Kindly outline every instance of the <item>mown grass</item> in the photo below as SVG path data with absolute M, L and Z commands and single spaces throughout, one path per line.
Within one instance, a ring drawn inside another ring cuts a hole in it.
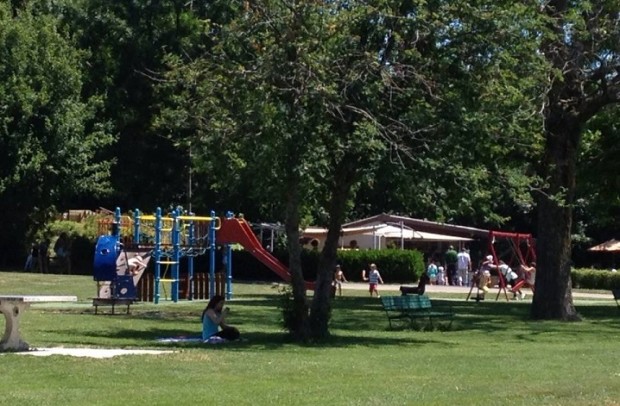
M 49 346 L 172 349 L 175 353 L 153 356 L 125 356 L 108 359 L 77 358 L 64 356 L 36 357 L 13 354 L 0 354 L 2 371 L 0 404 L 49 405 L 115 405 L 129 403 L 133 405 L 207 404 L 222 405 L 311 405 L 320 404 L 343 405 L 526 405 L 620 405 L 620 312 L 612 300 L 576 303 L 585 320 L 579 323 L 533 322 L 528 320 L 529 302 L 468 302 L 437 297 L 433 301 L 439 305 L 452 305 L 458 316 L 450 330 L 419 331 L 402 328 L 390 330 L 379 301 L 362 291 L 348 291 L 334 302 L 331 339 L 323 345 L 304 346 L 287 341 L 280 327 L 277 292 L 268 285 L 236 284 L 230 322 L 240 328 L 246 341 L 216 346 L 192 344 L 163 344 L 156 341 L 157 337 L 200 334 L 199 317 L 205 302 L 142 304 L 135 306 L 131 315 L 94 315 L 89 299 L 96 291 L 90 277 L 0 273 L 0 293 L 73 294 L 81 300 L 76 304 L 35 305 L 23 315 L 22 324 L 23 337 L 36 348 Z

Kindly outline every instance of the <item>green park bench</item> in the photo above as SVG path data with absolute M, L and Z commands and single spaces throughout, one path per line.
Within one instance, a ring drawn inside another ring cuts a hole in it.
M 432 329 L 434 327 L 433 322 L 436 320 L 444 320 L 449 322 L 447 327 L 450 328 L 453 320 L 454 314 L 451 308 L 439 311 L 433 309 L 430 298 L 426 295 L 404 295 L 400 296 L 381 296 L 382 304 L 387 316 L 390 328 L 392 328 L 392 320 L 406 320 L 413 327 L 417 320 L 426 320 Z

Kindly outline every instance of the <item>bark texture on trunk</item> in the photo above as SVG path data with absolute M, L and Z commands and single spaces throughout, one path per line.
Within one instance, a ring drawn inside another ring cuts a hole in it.
M 329 215 L 328 231 L 323 249 L 318 264 L 315 294 L 311 304 L 310 325 L 313 340 L 319 341 L 329 337 L 329 322 L 331 318 L 332 283 L 334 270 L 337 259 L 337 251 L 341 228 L 343 223 L 348 200 L 357 171 L 357 167 L 353 159 L 345 158 L 335 166 L 335 181 L 331 189 L 331 196 L 328 207 Z
M 303 276 L 301 262 L 301 246 L 299 243 L 299 229 L 300 225 L 299 202 L 299 193 L 295 187 L 289 189 L 286 205 L 286 210 L 285 229 L 287 237 L 287 245 L 289 256 L 289 271 L 291 275 L 292 297 L 292 302 L 289 307 L 285 307 L 284 311 L 292 312 L 289 314 L 284 314 L 285 320 L 289 320 L 287 327 L 295 340 L 303 342 L 308 341 L 310 336 L 308 305 L 306 294 L 305 282 Z
M 535 319 L 574 320 L 580 319 L 573 305 L 571 286 L 571 233 L 576 173 L 576 163 L 578 156 L 578 148 L 581 131 L 579 120 L 560 109 L 549 109 L 546 119 L 546 145 L 542 171 L 546 185 L 538 196 L 538 224 L 536 288 L 530 315 Z

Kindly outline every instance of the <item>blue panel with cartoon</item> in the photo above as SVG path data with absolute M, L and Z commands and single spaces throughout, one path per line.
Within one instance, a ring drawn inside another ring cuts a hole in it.
M 120 245 L 118 237 L 113 235 L 107 235 L 103 236 L 100 236 L 97 242 L 95 250 L 94 267 L 94 281 L 111 281 L 117 278 L 116 263 L 117 259 L 120 253 Z

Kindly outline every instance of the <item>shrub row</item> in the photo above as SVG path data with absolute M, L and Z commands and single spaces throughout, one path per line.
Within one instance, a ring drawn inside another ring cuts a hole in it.
M 605 290 L 620 289 L 620 272 L 611 272 L 607 270 L 587 269 L 573 269 L 571 273 L 572 285 L 573 288 Z
M 415 250 L 384 249 L 386 250 L 350 250 L 338 252 L 338 259 L 347 279 L 353 281 L 362 281 L 362 270 L 368 271 L 371 263 L 376 264 L 385 283 L 412 283 L 417 281 L 425 268 L 423 254 Z
M 347 280 L 358 282 L 362 280 L 362 270 L 369 270 L 370 263 L 376 263 L 385 283 L 412 283 L 417 281 L 424 270 L 424 263 L 423 256 L 420 252 L 413 250 L 343 250 L 338 252 L 338 262 L 341 266 Z M 234 276 L 237 279 L 278 280 L 272 272 L 245 251 L 234 251 L 232 260 Z M 306 280 L 315 280 L 320 253 L 318 251 L 304 250 L 301 258 L 303 274 Z M 288 265 L 288 257 L 286 252 L 274 252 L 274 254 L 283 264 Z

